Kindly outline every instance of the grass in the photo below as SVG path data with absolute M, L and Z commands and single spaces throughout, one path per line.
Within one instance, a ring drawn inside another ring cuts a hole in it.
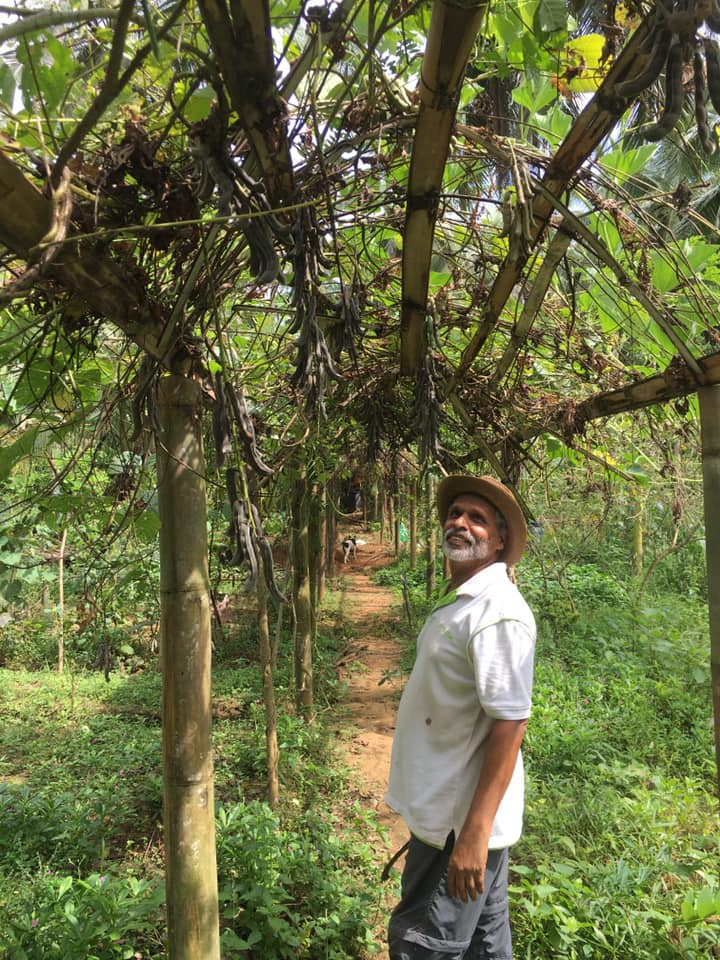
M 539 629 L 534 710 L 526 742 L 527 796 L 525 834 L 512 855 L 513 922 L 518 959 L 691 960 L 720 956 L 720 854 L 708 661 L 707 610 L 701 591 L 675 590 L 671 578 L 660 579 L 638 604 L 623 565 L 586 557 L 560 567 L 551 557 L 530 555 L 521 567 L 521 586 L 537 616 Z M 61 676 L 49 671 L 1 670 L 0 689 L 0 956 L 9 960 L 158 959 L 163 956 L 160 677 L 153 669 L 131 675 L 81 673 Z M 260 675 L 252 626 L 236 624 L 215 658 L 214 690 L 218 860 L 224 958 L 365 958 L 379 950 L 371 931 L 382 927 L 387 892 L 378 882 L 378 827 L 371 812 L 351 802 L 331 729 L 340 692 L 332 661 L 348 640 L 347 627 L 340 619 L 322 630 L 316 657 L 319 717 L 312 725 L 295 716 L 290 702 L 289 641 L 286 637 L 277 678 L 282 794 L 278 811 L 264 804 L 265 736 Z M 423 570 L 409 571 L 405 559 L 377 576 L 395 587 L 406 576 L 416 627 L 426 613 Z M 393 629 L 407 641 L 402 671 L 410 669 L 416 629 L 393 620 Z M 329 603 L 330 616 L 337 619 L 341 605 Z

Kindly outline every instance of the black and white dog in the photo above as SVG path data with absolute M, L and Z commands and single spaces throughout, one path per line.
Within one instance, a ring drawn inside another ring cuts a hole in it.
M 342 547 L 344 555 L 344 563 L 348 563 L 351 556 L 354 560 L 357 555 L 357 540 L 355 536 L 351 535 L 345 538 L 342 542 Z

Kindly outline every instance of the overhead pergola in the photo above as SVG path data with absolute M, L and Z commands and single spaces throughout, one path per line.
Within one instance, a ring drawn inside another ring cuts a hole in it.
M 71 314 L 74 331 L 113 325 L 131 345 L 126 386 L 145 355 L 152 367 L 201 383 L 208 401 L 217 399 L 207 373 L 209 359 L 231 380 L 250 384 L 276 414 L 351 418 L 378 442 L 457 466 L 462 445 L 512 483 L 538 437 L 555 435 L 571 446 L 591 421 L 698 394 L 701 412 L 717 761 L 720 766 L 720 490 L 720 253 L 717 211 L 705 205 L 712 175 L 687 116 L 668 140 L 649 147 L 638 130 L 663 100 L 657 92 L 626 95 L 652 62 L 659 15 L 652 4 L 631 5 L 633 19 L 593 22 L 591 6 L 579 25 L 571 24 L 565 3 L 455 0 L 297 4 L 259 0 L 184 0 L 154 7 L 122 0 L 116 7 L 20 13 L 0 31 L 7 66 L 0 88 L 5 118 L 0 164 L 0 240 L 5 248 L 3 304 L 18 311 L 23 336 L 40 353 L 47 333 Z M 668 183 L 657 157 L 672 149 L 688 166 Z M 262 363 L 247 363 L 245 339 L 263 353 Z M 711 38 L 711 27 L 701 19 L 691 27 Z

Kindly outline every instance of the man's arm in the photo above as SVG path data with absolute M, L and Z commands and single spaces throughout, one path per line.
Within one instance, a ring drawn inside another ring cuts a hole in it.
M 496 720 L 486 741 L 482 770 L 468 814 L 453 848 L 448 867 L 448 885 L 450 895 L 467 902 L 468 897 L 474 899 L 483 891 L 489 841 L 494 820 L 501 801 L 511 780 L 528 721 L 524 720 Z

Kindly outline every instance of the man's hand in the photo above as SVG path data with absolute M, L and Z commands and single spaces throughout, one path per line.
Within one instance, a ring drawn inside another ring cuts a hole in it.
M 516 720 L 496 720 L 486 741 L 483 765 L 468 814 L 457 838 L 448 864 L 448 887 L 450 895 L 467 903 L 468 897 L 473 900 L 484 891 L 485 871 L 487 861 L 489 841 L 495 816 L 513 773 L 528 719 Z
M 474 900 L 484 891 L 485 871 L 488 853 L 488 844 L 481 838 L 473 838 L 465 839 L 461 831 L 454 847 L 448 865 L 448 888 L 451 896 L 461 899 L 463 903 L 467 903 L 468 899 Z

